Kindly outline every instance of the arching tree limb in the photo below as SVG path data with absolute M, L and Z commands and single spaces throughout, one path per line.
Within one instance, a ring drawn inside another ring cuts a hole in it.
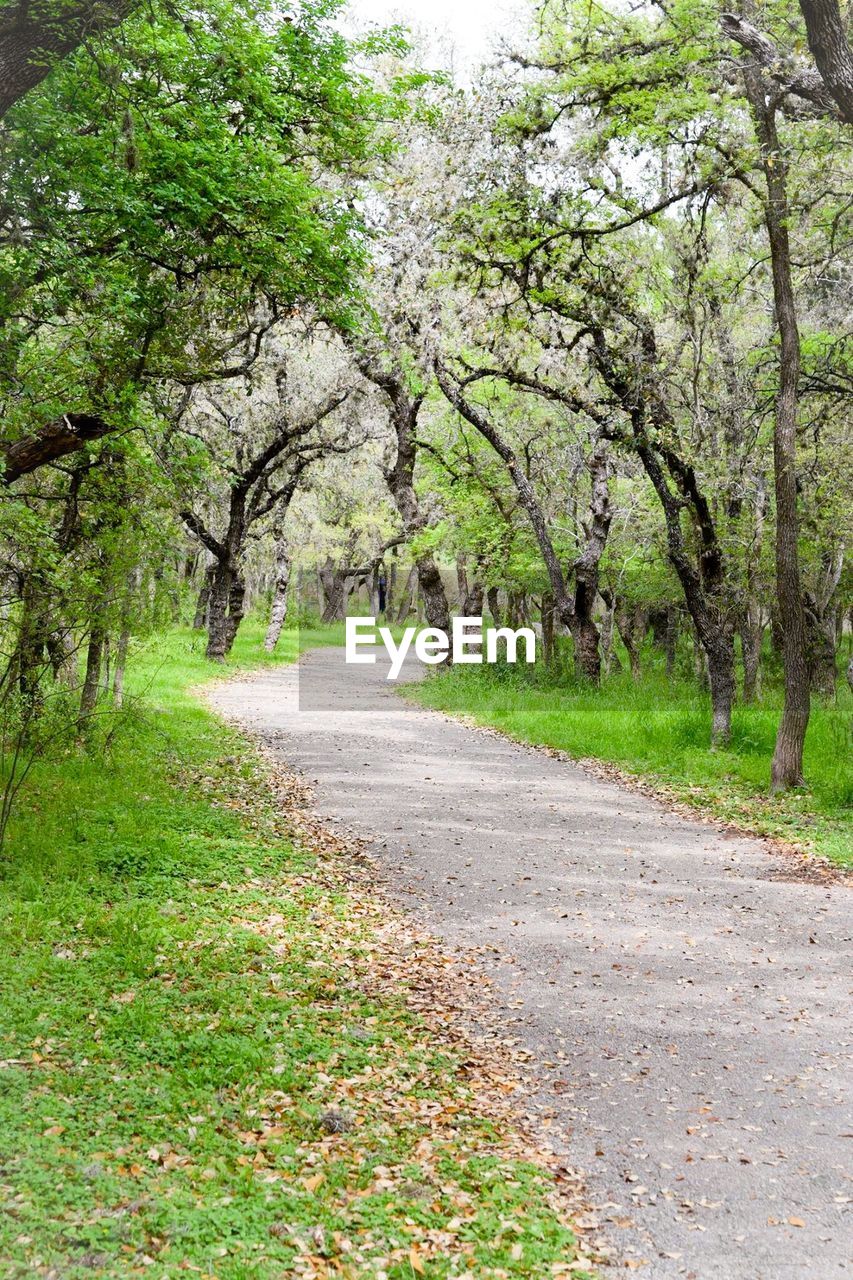
M 841 116 L 850 122 L 842 107 L 825 82 L 821 73 L 815 67 L 805 67 L 790 55 L 780 51 L 772 39 L 740 15 L 724 11 L 720 18 L 720 26 L 723 33 L 747 52 L 782 94 L 792 94 L 810 103 L 820 114 L 835 117 Z
M 99 440 L 115 429 L 96 414 L 72 413 L 46 424 L 33 433 L 18 440 L 0 445 L 0 454 L 6 463 L 2 478 L 6 484 L 10 484 L 40 467 L 57 460 L 80 449 L 87 443 Z
M 135 0 L 14 0 L 0 7 L 0 118 L 28 92 L 43 81 L 57 61 L 76 49 L 91 32 L 118 25 L 135 6 Z

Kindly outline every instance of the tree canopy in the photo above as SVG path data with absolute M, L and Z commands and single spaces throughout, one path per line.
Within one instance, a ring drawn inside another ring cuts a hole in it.
M 552 665 L 569 652 L 577 678 L 597 684 L 622 660 L 639 673 L 644 634 L 665 648 L 669 665 L 692 645 L 692 676 L 709 690 L 713 743 L 730 744 L 733 706 L 778 682 L 783 705 L 771 777 L 778 789 L 801 783 L 811 694 L 832 695 L 849 604 L 850 254 L 850 50 L 836 0 L 779 0 L 756 15 L 692 0 L 632 9 L 560 0 L 531 5 L 529 26 L 467 89 L 419 69 L 418 51 L 397 28 L 346 38 L 336 0 L 281 6 L 269 0 L 87 4 L 7 3 L 0 56 L 11 69 L 0 128 L 0 398 L 2 422 L 6 687 L 18 713 L 36 719 L 55 682 L 72 682 L 83 647 L 83 711 L 102 697 L 111 644 L 126 653 L 135 627 L 158 626 L 191 589 L 212 658 L 225 657 L 244 612 L 275 596 L 279 631 L 296 585 L 325 619 L 341 615 L 351 591 L 392 592 L 399 617 L 416 608 L 433 627 L 472 610 L 539 626 Z

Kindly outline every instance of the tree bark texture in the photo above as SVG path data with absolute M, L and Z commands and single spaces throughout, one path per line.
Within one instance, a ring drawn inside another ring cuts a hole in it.
M 194 630 L 205 630 L 207 623 L 208 609 L 215 571 L 215 564 L 210 564 L 206 567 L 204 578 L 197 599 L 193 625 Z
M 414 484 L 414 475 L 416 460 L 415 428 L 422 398 L 408 398 L 400 388 L 392 401 L 392 421 L 397 441 L 396 459 L 387 474 L 389 490 L 396 506 L 407 538 L 412 539 L 424 530 L 425 524 L 418 502 Z M 431 553 L 425 552 L 414 558 L 420 594 L 427 623 L 431 626 L 450 632 L 450 613 L 446 594 L 440 572 Z
M 743 671 L 743 683 L 742 696 L 744 703 L 751 704 L 760 696 L 760 655 L 763 630 L 760 607 L 754 599 L 750 599 L 745 609 L 740 628 Z
M 269 625 L 265 636 L 264 647 L 266 652 L 273 652 L 280 636 L 286 619 L 291 571 L 291 559 L 288 541 L 280 530 L 276 531 L 274 557 L 275 569 L 274 590 Z
M 414 609 L 414 599 L 417 582 L 417 569 L 413 566 L 410 570 L 400 596 L 400 600 L 395 622 L 399 625 L 408 619 Z
M 78 47 L 89 33 L 118 24 L 135 7 L 131 0 L 62 0 L 17 0 L 0 14 L 0 118 L 27 93 L 43 81 L 55 63 Z
M 806 26 L 809 46 L 824 84 L 838 106 L 842 117 L 847 124 L 853 124 L 853 55 L 839 8 L 838 0 L 799 0 Z

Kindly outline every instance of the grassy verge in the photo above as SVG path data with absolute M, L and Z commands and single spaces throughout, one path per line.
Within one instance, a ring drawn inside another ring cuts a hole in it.
M 853 769 L 850 762 L 853 701 L 847 689 L 840 689 L 837 706 L 814 705 L 804 756 L 809 789 L 775 797 L 768 795 L 769 770 L 779 713 L 778 699 L 772 695 L 758 705 L 735 707 L 731 750 L 709 751 L 710 713 L 707 697 L 686 680 L 668 679 L 653 670 L 637 683 L 625 675 L 611 676 L 598 691 L 551 679 L 541 668 L 461 667 L 407 688 L 407 694 L 424 705 L 468 716 L 478 723 L 500 729 L 519 740 L 564 751 L 575 758 L 589 758 L 613 764 L 701 810 L 754 832 L 786 839 L 801 848 L 847 866 L 853 863 Z
M 187 631 L 147 645 L 134 665 L 129 708 L 104 757 L 76 750 L 36 770 L 12 824 L 0 871 L 3 944 L 0 960 L 0 1273 L 5 1277 L 176 1277 L 185 1273 L 225 1280 L 264 1280 L 281 1277 L 517 1277 L 583 1274 L 550 1178 L 479 1105 L 456 1049 L 437 1040 L 390 987 L 380 994 L 371 975 L 383 967 L 382 907 L 286 838 L 260 764 L 246 743 L 221 727 L 187 692 L 209 674 L 198 640 Z M 249 625 L 241 635 L 233 664 L 260 663 L 259 633 Z M 300 642 L 290 634 L 274 662 L 292 659 Z M 326 632 L 300 636 L 302 645 L 337 638 Z

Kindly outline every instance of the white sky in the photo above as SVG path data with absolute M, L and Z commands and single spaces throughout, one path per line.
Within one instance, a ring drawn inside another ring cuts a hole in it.
M 531 5 L 523 0 L 349 0 L 348 12 L 352 23 L 359 28 L 373 23 L 385 24 L 400 22 L 428 39 L 428 62 L 432 67 L 447 66 L 449 49 L 455 49 L 455 66 L 461 72 L 467 72 L 487 59 L 496 36 L 516 33 L 520 40 Z

